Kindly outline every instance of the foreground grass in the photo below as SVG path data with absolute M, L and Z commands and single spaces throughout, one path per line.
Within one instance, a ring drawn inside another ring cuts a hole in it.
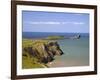
M 35 62 L 34 58 L 28 58 L 23 56 L 22 59 L 22 68 L 24 69 L 37 68 L 44 68 L 46 66 L 42 66 L 44 65 L 36 62 Z
M 51 40 L 41 40 L 43 39 L 39 40 L 40 39 L 36 40 L 28 39 L 23 39 L 22 41 L 22 45 L 23 49 L 25 47 L 31 47 L 35 45 L 40 46 L 38 45 L 45 43 L 46 44 Z
M 22 52 L 28 56 L 26 57 L 27 56 L 22 56 L 22 69 L 26 69 L 39 68 L 46 68 L 49 67 L 45 64 L 38 62 L 38 60 L 34 57 L 30 57 L 28 53 L 24 52 Z M 22 48 L 29 47 L 37 47 L 41 44 L 43 43 L 47 43 L 49 41 L 47 40 L 37 40 L 27 39 L 23 39 L 22 44 Z M 38 42 L 38 43 L 37 44 L 37 42 Z

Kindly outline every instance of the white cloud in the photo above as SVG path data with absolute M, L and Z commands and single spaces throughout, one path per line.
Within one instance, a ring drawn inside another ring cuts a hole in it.
M 81 25 L 86 24 L 82 22 L 75 22 L 72 24 Z
M 82 25 L 86 23 L 83 22 L 63 22 L 63 24 L 71 24 L 78 25 Z
M 50 21 L 44 22 L 40 21 L 38 22 L 29 22 L 29 24 L 54 24 L 52 25 L 57 24 L 62 24 L 60 22 L 56 22 Z
M 44 21 L 31 22 L 33 21 L 27 22 L 28 21 L 24 22 L 27 24 L 31 24 L 36 25 L 40 24 L 49 25 L 47 24 L 52 25 L 61 25 L 59 24 L 63 25 L 68 24 L 72 25 L 70 24 L 75 25 L 84 25 L 86 23 L 82 22 L 74 22 L 76 21 L 70 22 L 68 21 L 64 22 L 60 22 L 48 21 L 42 22 Z

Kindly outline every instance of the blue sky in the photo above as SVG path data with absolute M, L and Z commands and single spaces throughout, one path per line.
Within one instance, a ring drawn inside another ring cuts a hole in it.
M 60 32 L 64 33 L 62 32 L 71 33 L 89 33 L 89 14 L 83 13 L 76 13 L 60 12 L 51 12 L 35 11 L 23 11 L 22 14 L 23 28 L 23 32 Z

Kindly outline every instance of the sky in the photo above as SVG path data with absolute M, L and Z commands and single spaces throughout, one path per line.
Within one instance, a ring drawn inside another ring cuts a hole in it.
M 76 13 L 60 12 L 49 12 L 43 11 L 45 12 L 41 11 L 22 11 L 22 20 L 23 28 L 23 32 L 55 32 L 66 33 L 64 32 L 69 33 L 89 33 L 89 14 L 83 13 Z

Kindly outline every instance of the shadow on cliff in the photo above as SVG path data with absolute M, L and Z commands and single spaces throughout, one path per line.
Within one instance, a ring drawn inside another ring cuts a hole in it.
M 32 46 L 27 46 L 23 47 L 23 52 L 22 50 L 23 54 L 22 55 L 26 57 L 29 57 L 32 58 L 30 57 L 35 58 L 37 59 L 37 62 L 47 64 L 45 63 L 52 62 L 54 60 L 54 56 L 59 55 L 59 56 L 63 54 L 64 54 L 62 50 L 60 48 L 59 44 L 55 41 L 44 41 L 40 40 L 42 41 L 35 40 L 37 41 L 32 41 L 34 42 L 30 45 Z

